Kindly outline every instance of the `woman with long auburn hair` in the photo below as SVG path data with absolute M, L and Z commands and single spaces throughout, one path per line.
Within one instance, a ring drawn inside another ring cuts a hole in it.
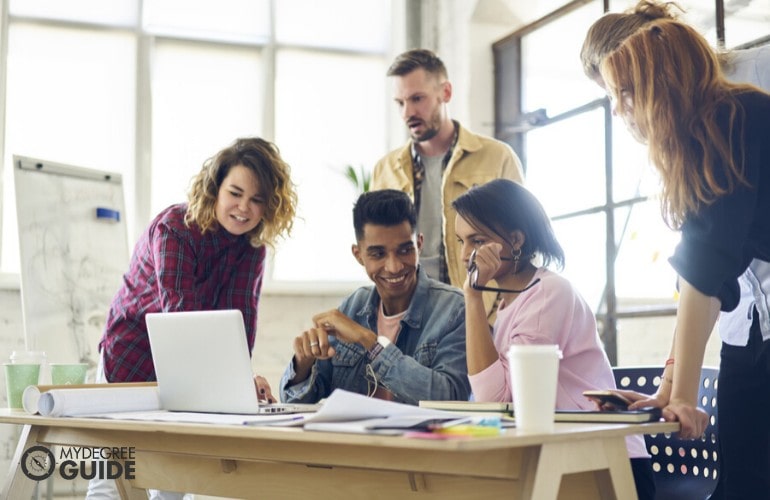
M 613 113 L 621 117 L 634 137 L 648 146 L 650 160 L 662 178 L 661 209 L 666 224 L 681 232 L 681 241 L 669 261 L 677 272 L 680 296 L 673 344 L 657 393 L 651 396 L 636 393 L 626 394 L 636 401 L 632 408 L 651 405 L 662 407 L 665 420 L 680 422 L 682 438 L 699 438 L 707 425 L 707 414 L 697 407 L 698 384 L 706 344 L 721 311 L 736 311 L 747 319 L 737 327 L 735 322 L 720 331 L 722 342 L 718 394 L 720 486 L 726 498 L 760 498 L 770 490 L 770 273 L 770 95 L 753 86 L 728 82 L 722 70 L 726 59 L 716 53 L 696 30 L 672 16 L 663 3 L 645 0 L 636 5 L 638 26 L 608 38 L 607 26 L 614 25 L 604 17 L 590 28 L 581 55 L 588 76 L 604 87 L 613 102 Z M 632 21 L 625 17 L 616 18 L 627 26 Z

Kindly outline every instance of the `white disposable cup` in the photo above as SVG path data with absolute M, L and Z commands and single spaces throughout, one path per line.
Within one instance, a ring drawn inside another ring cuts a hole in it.
M 508 354 L 516 429 L 527 432 L 552 432 L 554 425 L 554 415 L 556 400 L 559 360 L 562 354 L 557 345 L 517 344 L 510 346 Z

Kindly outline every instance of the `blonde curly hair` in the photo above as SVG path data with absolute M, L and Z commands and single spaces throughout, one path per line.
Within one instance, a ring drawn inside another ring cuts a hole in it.
M 205 161 L 200 172 L 193 178 L 188 196 L 188 207 L 185 217 L 185 225 L 196 224 L 203 233 L 218 228 L 219 224 L 216 218 L 216 205 L 220 186 L 233 166 L 245 166 L 257 177 L 262 194 L 267 203 L 262 221 L 247 235 L 252 246 L 259 247 L 265 245 L 273 247 L 279 237 L 287 237 L 292 230 L 297 204 L 297 197 L 294 185 L 290 178 L 290 166 L 281 158 L 277 145 L 260 138 L 237 138 L 234 143 Z

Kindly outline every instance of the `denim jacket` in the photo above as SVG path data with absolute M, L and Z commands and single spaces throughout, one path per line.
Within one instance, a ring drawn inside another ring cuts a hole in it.
M 335 387 L 362 394 L 373 392 L 375 376 L 378 384 L 393 393 L 395 401 L 415 405 L 421 400 L 468 400 L 470 391 L 466 361 L 464 299 L 461 291 L 428 277 L 422 269 L 418 269 L 417 286 L 408 309 L 400 323 L 401 329 L 396 342 L 383 349 L 372 362 L 368 362 L 366 350 L 360 344 L 348 344 L 330 336 L 330 343 L 336 352 L 332 359 L 316 361 L 308 378 L 299 384 L 289 386 L 289 382 L 295 375 L 293 359 L 289 364 L 281 380 L 281 400 L 287 402 L 315 402 L 330 395 Z M 380 298 L 374 286 L 359 288 L 340 305 L 340 311 L 361 325 L 376 333 Z M 372 372 L 367 376 L 367 367 L 370 363 Z

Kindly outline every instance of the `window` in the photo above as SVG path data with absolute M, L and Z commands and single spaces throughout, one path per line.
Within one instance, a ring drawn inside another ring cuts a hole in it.
M 274 280 L 307 281 L 309 276 L 322 281 L 357 280 L 366 279 L 360 268 L 354 263 L 350 248 L 355 239 L 352 223 L 352 207 L 357 195 L 352 185 L 345 180 L 342 172 L 347 165 L 373 165 L 386 147 L 386 103 L 377 96 L 384 96 L 386 81 L 380 59 L 372 57 L 333 54 L 321 56 L 311 52 L 284 50 L 277 57 L 276 104 L 276 139 L 293 170 L 293 177 L 298 186 L 299 216 L 295 223 L 294 237 L 280 246 L 276 253 Z M 371 114 L 382 116 L 379 121 L 371 121 Z
M 603 93 L 595 84 L 584 77 L 580 80 L 574 77 L 583 75 L 579 57 L 579 52 L 585 32 L 601 12 L 601 6 L 596 2 L 591 2 L 567 16 L 558 19 L 522 37 L 522 47 L 523 101 L 525 111 L 533 111 L 546 105 L 549 116 L 555 116 L 597 97 L 601 97 Z
M 145 0 L 142 5 L 143 9 L 143 25 L 147 31 L 161 35 L 176 35 L 182 38 L 197 38 L 215 40 L 238 40 L 246 42 L 267 42 L 271 33 L 270 17 L 271 3 L 267 0 L 218 0 L 214 2 L 207 0 Z
M 203 161 L 237 137 L 263 134 L 264 69 L 260 50 L 246 47 L 221 46 L 169 40 L 157 40 L 154 52 L 154 70 L 152 76 L 152 159 L 151 210 L 154 215 L 171 204 L 185 201 L 191 178 L 199 172 Z
M 18 273 L 19 263 L 11 155 L 20 154 L 123 174 L 130 240 L 135 239 L 154 215 L 170 204 L 185 200 L 190 181 L 205 160 L 237 137 L 259 135 L 275 142 L 291 166 L 301 203 L 293 237 L 279 244 L 267 273 L 273 282 L 364 281 L 349 252 L 353 237 L 351 209 L 357 193 L 341 172 L 348 165 L 369 168 L 386 152 L 390 112 L 385 73 L 390 60 L 391 1 L 363 2 L 356 0 L 218 0 L 1 0 L 8 8 L 7 24 L 0 31 L 8 34 L 6 68 L 0 68 L 7 118 L 0 125 L 4 131 L 0 255 L 0 273 Z
M 133 180 L 134 155 L 135 69 L 136 40 L 126 32 L 54 27 L 20 22 L 11 24 L 8 39 L 7 77 L 5 87 L 6 112 L 3 181 L 3 229 L 1 269 L 6 272 L 19 272 L 19 267 L 13 171 L 10 167 L 14 153 L 58 162 L 89 166 L 93 168 L 120 172 L 129 183 Z
M 606 275 L 605 268 L 605 218 L 603 213 L 571 215 L 576 212 L 601 206 L 606 202 L 602 136 L 596 134 L 604 125 L 604 109 L 600 107 L 567 120 L 563 120 L 546 127 L 535 129 L 527 135 L 528 166 L 526 185 L 539 199 L 550 216 L 555 219 L 554 228 L 557 237 L 565 252 L 565 264 L 564 275 L 576 285 L 592 307 L 597 308 L 601 302 Z

